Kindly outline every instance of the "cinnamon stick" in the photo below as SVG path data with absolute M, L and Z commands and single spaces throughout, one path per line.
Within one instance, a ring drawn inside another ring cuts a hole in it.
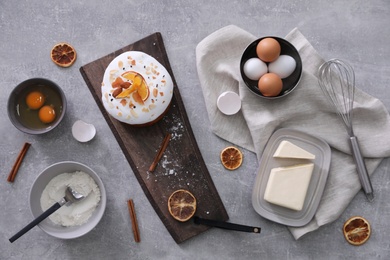
M 149 169 L 149 172 L 153 172 L 155 169 L 163 154 L 167 147 L 171 137 L 171 135 L 169 132 L 164 138 L 160 148 L 153 161 Z
M 31 145 L 30 143 L 26 142 L 23 146 L 10 172 L 7 179 L 8 182 L 14 182 L 14 180 L 17 174 L 21 164 L 28 150 Z
M 135 242 L 139 243 L 140 241 L 140 234 L 138 226 L 138 224 L 135 211 L 133 199 L 129 199 L 128 202 L 128 207 L 131 220 L 132 224 L 132 228 L 134 235 Z

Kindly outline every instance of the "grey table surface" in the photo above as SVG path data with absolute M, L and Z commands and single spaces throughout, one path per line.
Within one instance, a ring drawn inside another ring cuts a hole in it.
M 336 57 L 348 60 L 355 68 L 357 85 L 366 92 L 378 98 L 390 109 L 390 13 L 390 0 L 313 1 L 309 0 L 289 1 L 213 1 L 169 0 L 157 1 L 139 0 L 85 1 L 67 0 L 17 1 L 1 0 L 0 5 L 0 105 L 0 259 L 349 259 L 389 259 L 390 254 L 388 221 L 390 216 L 390 192 L 389 159 L 385 159 L 377 169 L 372 180 L 377 195 L 374 203 L 368 203 L 363 193 L 359 193 L 337 220 L 295 241 L 286 227 L 264 219 L 257 214 L 251 205 L 251 192 L 258 163 L 254 154 L 244 149 L 245 163 L 237 171 L 225 171 L 219 161 L 219 152 L 229 144 L 212 133 L 196 71 L 195 54 L 196 45 L 209 34 L 227 25 L 234 24 L 257 36 L 271 35 L 283 37 L 296 26 L 301 31 L 325 59 Z M 176 244 L 146 198 L 120 148 L 96 104 L 79 71 L 81 66 L 155 32 L 161 32 L 172 68 L 184 102 L 199 147 L 232 222 L 262 226 L 262 235 L 233 232 L 214 228 L 181 244 Z M 73 160 L 85 163 L 99 172 L 108 192 L 108 205 L 104 216 L 98 226 L 85 236 L 74 240 L 57 240 L 35 228 L 12 245 L 7 239 L 31 219 L 27 198 L 32 182 L 43 168 L 63 160 Z M 32 136 L 19 132 L 8 119 L 6 108 L 8 95 L 18 83 L 31 77 L 46 77 L 59 83 L 68 98 L 68 111 L 62 124 L 50 133 L 40 136 Z M 358 247 L 347 244 L 341 230 L 344 221 L 354 215 L 362 215 L 372 223 L 373 235 L 365 245 Z M 72 67 L 65 69 L 57 67 L 50 59 L 49 53 L 54 43 L 65 41 L 74 45 L 78 53 L 77 61 Z M 71 136 L 71 126 L 78 119 L 93 123 L 98 131 L 94 140 L 85 144 L 79 143 Z M 26 140 L 33 143 L 13 184 L 7 183 L 6 178 L 22 145 Z M 133 197 L 135 203 L 141 232 L 141 243 L 134 243 L 126 200 Z

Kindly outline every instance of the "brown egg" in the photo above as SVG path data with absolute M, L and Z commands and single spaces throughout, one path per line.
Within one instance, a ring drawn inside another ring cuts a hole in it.
M 277 74 L 273 73 L 267 73 L 262 76 L 258 82 L 258 87 L 260 91 L 263 95 L 267 97 L 271 97 L 278 96 L 280 93 L 282 89 L 283 85 L 283 83 L 281 79 Z
M 257 55 L 262 61 L 267 62 L 271 62 L 276 60 L 279 56 L 281 51 L 281 47 L 278 41 L 273 38 L 264 38 L 257 44 L 256 51 Z

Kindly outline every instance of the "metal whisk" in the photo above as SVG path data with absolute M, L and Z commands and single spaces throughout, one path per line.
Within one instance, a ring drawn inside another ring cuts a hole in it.
M 335 107 L 339 115 L 342 119 L 348 133 L 351 145 L 352 153 L 357 168 L 357 172 L 364 191 L 369 201 L 373 201 L 374 197 L 372 185 L 367 171 L 365 163 L 361 154 L 357 138 L 354 134 L 352 122 L 353 116 L 353 110 L 355 87 L 355 76 L 353 68 L 346 62 L 336 59 L 332 59 L 322 64 L 319 69 L 319 84 L 323 92 L 328 99 Z

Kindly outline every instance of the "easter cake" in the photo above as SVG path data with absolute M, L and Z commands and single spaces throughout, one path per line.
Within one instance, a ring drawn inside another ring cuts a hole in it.
M 135 126 L 147 126 L 155 123 L 162 118 L 169 107 L 173 96 L 173 81 L 170 75 L 164 66 L 159 63 L 156 59 L 145 53 L 137 51 L 129 51 L 121 54 L 112 60 L 105 71 L 101 88 L 102 94 L 102 102 L 107 112 L 116 119 L 124 123 Z

